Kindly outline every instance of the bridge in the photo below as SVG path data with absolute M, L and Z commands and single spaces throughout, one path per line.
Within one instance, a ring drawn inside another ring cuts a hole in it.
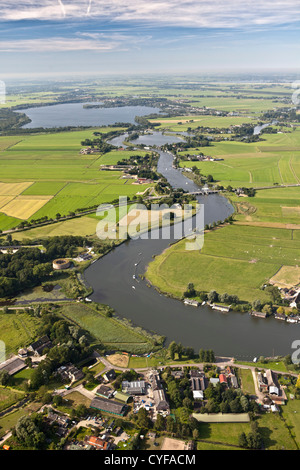
M 191 192 L 186 193 L 186 194 L 195 195 L 204 195 L 215 194 L 221 192 L 218 190 L 213 190 L 205 189 L 201 189 L 203 190 L 199 190 Z

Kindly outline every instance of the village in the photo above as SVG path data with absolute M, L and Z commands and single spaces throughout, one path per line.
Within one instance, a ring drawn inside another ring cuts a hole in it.
M 134 442 L 140 448 L 149 447 L 164 450 L 191 450 L 197 447 L 197 427 L 209 423 L 250 423 L 252 414 L 257 415 L 264 413 L 279 413 L 288 400 L 285 390 L 289 374 L 281 374 L 267 367 L 265 369 L 257 368 L 254 359 L 253 366 L 244 366 L 234 362 L 234 358 L 217 358 L 215 363 L 170 364 L 165 366 L 130 369 L 123 367 L 113 367 L 109 357 L 116 357 L 116 353 L 103 356 L 94 351 L 93 356 L 93 365 L 89 366 L 89 370 L 101 365 L 100 371 L 93 378 L 94 388 L 86 387 L 87 372 L 75 364 L 69 363 L 59 366 L 54 372 L 55 379 L 60 385 L 52 393 L 52 403 L 45 403 L 38 411 L 44 421 L 54 432 L 56 438 L 62 439 L 64 450 L 122 450 L 131 449 Z M 47 356 L 53 345 L 48 336 L 44 335 L 26 348 L 22 348 L 14 355 L 0 364 L 0 374 L 5 372 L 11 377 L 28 368 L 36 368 Z M 194 433 L 183 438 L 171 427 L 176 411 L 174 404 L 175 395 L 170 388 L 179 390 L 184 389 L 188 401 L 186 411 L 194 421 Z M 217 390 L 228 396 L 244 398 L 247 406 L 225 405 L 215 403 L 212 409 L 211 400 Z M 251 370 L 255 389 L 255 395 L 244 395 L 241 371 L 246 369 Z M 69 413 L 63 411 L 64 406 L 75 394 L 81 396 L 85 403 Z M 4 442 L 11 437 L 11 431 L 8 430 L 1 443 L 4 449 L 9 450 L 9 446 Z M 289 399 L 295 399 L 292 394 Z M 146 356 L 151 359 L 151 354 Z

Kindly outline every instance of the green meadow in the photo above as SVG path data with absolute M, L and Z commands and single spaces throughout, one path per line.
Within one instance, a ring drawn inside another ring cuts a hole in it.
M 101 165 L 112 165 L 133 155 L 146 155 L 141 151 L 112 151 L 103 155 L 99 154 L 85 155 L 80 154 L 81 143 L 84 139 L 93 137 L 93 130 L 22 136 L 17 138 L 7 137 L 0 137 L 0 149 L 1 183 L 28 182 L 32 183 L 18 196 L 36 199 L 40 196 L 48 198 L 37 211 L 33 209 L 29 219 L 36 219 L 46 216 L 50 218 L 55 218 L 57 214 L 66 215 L 70 212 L 112 201 L 120 196 L 127 196 L 131 198 L 136 194 L 146 189 L 150 185 L 135 185 L 132 180 L 122 178 L 122 171 L 101 171 Z M 20 217 L 14 217 L 14 210 L 6 211 L 5 203 L 0 209 L 0 230 L 9 230 L 20 223 Z M 109 132 L 113 128 L 101 128 L 96 130 L 104 133 Z M 2 195 L 11 196 L 3 190 Z
M 154 342 L 150 337 L 146 337 L 143 333 L 122 323 L 114 318 L 109 318 L 105 316 L 105 310 L 100 310 L 98 311 L 91 307 L 81 304 L 75 304 L 71 305 L 66 305 L 62 307 L 62 314 L 89 332 L 95 340 L 96 342 L 104 344 L 108 348 L 127 351 L 134 353 L 145 353 L 153 350 Z
M 32 317 L 25 313 L 20 313 L 18 312 L 13 314 L 11 313 L 4 313 L 0 309 L 0 339 L 5 343 L 6 347 L 6 354 L 7 356 L 12 353 L 16 353 L 20 347 L 23 347 L 29 345 L 35 339 L 37 330 L 39 326 L 39 321 L 34 317 Z
M 226 186 L 231 185 L 235 187 L 243 186 L 254 187 L 271 186 L 275 184 L 300 184 L 300 127 L 295 130 L 280 134 L 267 134 L 263 135 L 264 141 L 252 143 L 246 143 L 231 141 L 215 142 L 210 146 L 197 149 L 190 149 L 179 153 L 179 155 L 204 153 L 206 155 L 213 157 L 221 158 L 224 160 L 213 162 L 207 161 L 207 162 L 181 161 L 180 167 L 191 167 L 195 166 L 201 170 L 202 174 L 206 176 L 211 174 L 218 183 Z
M 149 264 L 146 276 L 152 284 L 158 287 L 164 292 L 170 293 L 177 297 L 181 297 L 186 289 L 188 283 L 194 283 L 196 289 L 206 291 L 215 290 L 220 293 L 236 294 L 242 300 L 251 302 L 256 299 L 269 300 L 269 295 L 260 287 L 266 282 L 279 270 L 282 265 L 292 266 L 300 263 L 300 238 L 294 239 L 292 230 L 247 226 L 230 225 L 204 234 L 204 245 L 201 251 L 187 251 L 185 247 L 185 240 L 178 242 Z

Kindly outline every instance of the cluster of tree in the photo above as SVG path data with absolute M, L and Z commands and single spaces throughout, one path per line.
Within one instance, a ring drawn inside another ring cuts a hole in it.
M 181 360 L 183 356 L 189 359 L 193 358 L 195 355 L 194 349 L 190 347 L 183 347 L 182 343 L 177 343 L 173 340 L 168 347 L 167 351 L 169 356 L 172 360 L 174 360 L 177 354 L 178 359 Z
M 202 362 L 213 363 L 215 362 L 215 355 L 213 351 L 214 350 L 208 350 L 200 349 L 199 354 L 199 360 L 202 364 Z
M 185 297 L 198 297 L 203 301 L 207 301 L 211 303 L 220 302 L 220 303 L 233 304 L 238 304 L 240 301 L 237 295 L 231 295 L 227 293 L 220 294 L 213 290 L 207 293 L 203 291 L 196 291 L 193 283 L 189 283 L 186 290 L 183 295 Z
M 165 194 L 169 194 L 172 190 L 172 188 L 169 183 L 165 180 L 160 180 L 160 181 L 156 183 L 155 187 L 155 191 L 159 194 L 161 195 Z
M 262 116 L 262 120 L 273 121 L 275 120 L 281 122 L 279 123 L 290 122 L 300 122 L 300 115 L 298 114 L 296 109 L 292 109 L 289 107 L 287 108 L 281 108 L 278 110 L 269 110 L 265 112 Z
M 247 195 L 249 197 L 254 197 L 256 193 L 256 192 L 255 188 L 251 188 L 243 187 L 241 189 L 243 193 Z
M 94 139 L 88 139 L 88 138 L 81 142 L 82 147 L 83 146 L 88 146 L 92 148 L 96 148 L 101 153 L 106 153 L 110 151 L 114 148 L 114 146 L 106 142 L 106 140 L 104 136 L 100 136 Z
M 223 224 L 228 224 L 226 223 L 232 224 L 234 220 L 234 218 L 232 215 L 226 218 L 222 221 L 214 221 L 213 223 L 209 224 L 205 224 L 205 230 L 212 230 L 219 226 Z
M 186 194 L 182 188 L 174 189 L 170 188 L 170 193 L 164 197 L 160 199 L 160 203 L 161 205 L 165 204 L 170 207 L 171 206 L 175 204 L 178 204 L 182 206 L 186 204 L 189 204 L 196 199 L 194 195 Z
M 219 383 L 215 386 L 210 383 L 204 393 L 207 401 L 205 405 L 201 407 L 200 413 L 236 413 L 251 412 L 256 413 L 260 411 L 259 406 L 254 400 L 249 400 L 247 396 L 243 394 L 240 389 L 225 388 L 222 384 Z
M 0 109 L 0 131 L 5 133 L 5 131 L 7 131 L 17 129 L 31 121 L 29 117 L 22 113 L 17 113 L 12 110 L 12 109 L 7 108 L 4 108 Z
M 262 448 L 263 442 L 262 437 L 259 431 L 258 426 L 256 421 L 252 421 L 251 424 L 251 430 L 247 435 L 244 432 L 240 434 L 238 442 L 239 442 L 239 446 L 248 449 L 260 449 Z
M 60 257 L 71 257 L 75 254 L 78 247 L 85 247 L 87 243 L 87 238 L 76 236 L 64 236 L 60 237 L 53 237 L 42 241 L 46 251 L 44 252 L 37 248 L 26 248 L 20 247 L 16 253 L 0 253 L 0 298 L 14 295 L 24 289 L 38 285 L 47 278 L 52 271 L 52 265 L 51 261 Z M 8 243 L 12 243 L 11 235 Z
M 47 256 L 41 252 L 38 248 L 28 249 L 30 248 L 20 248 L 16 254 L 6 254 L 0 253 L 0 297 L 9 297 L 24 289 L 40 284 L 43 280 L 47 278 L 52 270 L 52 265 L 48 260 Z
M 252 306 L 253 310 L 258 311 L 264 311 L 262 312 L 271 314 L 273 310 L 273 304 L 280 305 L 284 305 L 285 300 L 281 298 L 280 292 L 278 288 L 276 286 L 268 285 L 264 287 L 263 286 L 263 290 L 269 294 L 271 298 L 271 301 L 267 302 L 263 302 L 259 299 L 257 299 L 252 302 Z
M 89 345 L 89 336 L 87 332 L 52 313 L 46 313 L 41 316 L 42 325 L 39 330 L 40 335 L 48 335 L 54 345 L 50 350 L 44 350 L 43 353 L 47 353 L 47 357 L 39 363 L 38 367 L 33 370 L 30 381 L 29 390 L 35 390 L 51 381 L 57 368 L 69 362 L 76 364 L 89 356 L 92 351 Z
M 277 134 L 277 129 L 269 126 L 261 130 L 261 134 Z
M 252 136 L 254 131 L 255 125 L 253 124 L 248 123 L 244 123 L 243 125 L 237 126 L 233 128 L 234 134 L 238 137 L 245 137 Z
M 50 429 L 49 428 L 44 421 L 42 414 L 35 413 L 31 415 L 22 416 L 18 421 L 16 425 L 12 431 L 12 435 L 22 447 L 30 449 L 41 450 L 45 448 L 46 444 L 46 440 L 50 433 Z

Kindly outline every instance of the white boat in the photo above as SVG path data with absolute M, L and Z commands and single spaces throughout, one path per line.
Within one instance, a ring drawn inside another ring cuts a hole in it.
M 135 289 L 135 286 L 132 286 L 133 289 Z

